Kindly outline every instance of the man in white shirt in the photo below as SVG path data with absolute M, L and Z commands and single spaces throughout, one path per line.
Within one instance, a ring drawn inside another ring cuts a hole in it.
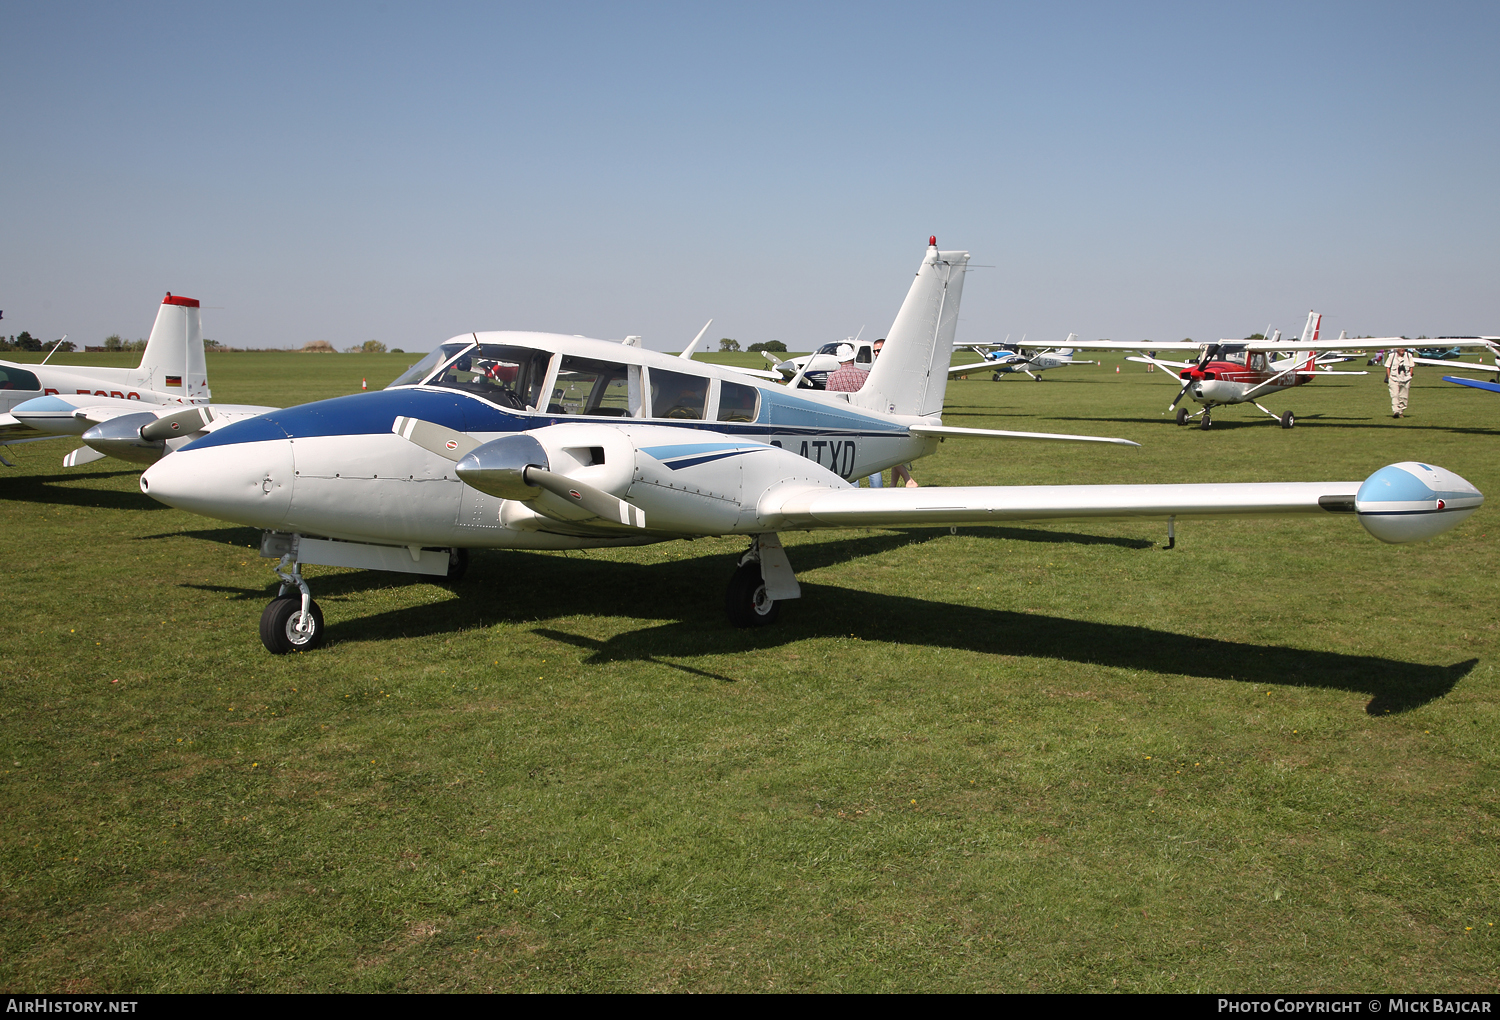
M 1415 370 L 1415 359 L 1411 349 L 1396 349 L 1387 356 L 1385 376 L 1388 384 L 1391 400 L 1393 418 L 1402 418 L 1407 410 L 1410 383 Z

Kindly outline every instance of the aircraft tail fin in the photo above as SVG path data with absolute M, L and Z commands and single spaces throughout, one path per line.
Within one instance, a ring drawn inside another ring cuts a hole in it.
M 918 273 L 887 335 L 881 354 L 876 360 L 862 388 L 850 397 L 852 403 L 883 412 L 906 415 L 933 415 L 942 409 L 969 252 L 938 250 L 935 237 L 931 239 Z
M 1320 330 L 1321 314 L 1310 310 L 1301 339 L 1305 343 L 1316 343 L 1319 337 Z
M 157 317 L 137 371 L 138 383 L 144 387 L 171 394 L 180 394 L 184 402 L 203 402 L 211 399 L 207 380 L 206 359 L 201 328 L 200 305 L 199 300 L 172 295 L 169 291 L 159 308 Z
M 1064 345 L 1058 352 L 1061 356 L 1070 357 L 1075 353 L 1076 348 L 1071 346 L 1078 338 L 1077 333 L 1069 333 Z

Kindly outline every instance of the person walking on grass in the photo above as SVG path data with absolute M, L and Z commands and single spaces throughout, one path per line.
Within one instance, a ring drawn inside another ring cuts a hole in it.
M 1387 356 L 1385 366 L 1385 375 L 1391 398 L 1392 418 L 1403 418 L 1408 407 L 1409 389 L 1415 369 L 1415 357 L 1410 349 L 1402 348 L 1393 351 Z

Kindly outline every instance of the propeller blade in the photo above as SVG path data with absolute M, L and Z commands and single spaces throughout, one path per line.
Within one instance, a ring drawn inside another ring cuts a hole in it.
M 534 466 L 527 466 L 524 471 L 526 483 L 538 486 L 587 510 L 604 520 L 617 521 L 624 525 L 642 528 L 646 527 L 644 511 L 608 493 L 567 476 Z
M 1186 393 L 1191 384 L 1190 379 L 1181 389 L 1169 406 L 1168 411 L 1174 410 L 1182 398 Z
M 215 419 L 213 411 L 205 406 L 195 406 L 160 418 L 140 428 L 140 438 L 150 441 L 165 440 L 199 431 Z
M 392 432 L 435 455 L 456 463 L 481 443 L 467 434 L 433 423 L 411 417 L 399 416 L 394 419 Z
M 86 446 L 74 450 L 64 457 L 63 466 L 71 468 L 96 461 L 108 455 Z

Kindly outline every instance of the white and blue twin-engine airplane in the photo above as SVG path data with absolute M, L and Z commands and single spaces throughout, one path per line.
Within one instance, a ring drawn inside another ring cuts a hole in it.
M 854 393 L 791 389 L 718 367 L 606 341 L 524 331 L 471 334 L 448 341 L 386 389 L 275 411 L 227 424 L 160 459 L 141 475 L 141 490 L 169 505 L 263 530 L 262 556 L 278 557 L 282 589 L 261 616 L 261 638 L 271 652 L 311 649 L 324 638 L 323 619 L 299 566 L 318 564 L 444 575 L 463 569 L 470 548 L 564 549 L 643 544 L 703 536 L 744 535 L 750 542 L 727 589 L 727 614 L 737 626 L 768 624 L 800 589 L 777 534 L 782 530 L 949 525 L 1025 520 L 1285 514 L 1356 515 L 1374 536 L 1390 543 L 1429 538 L 1456 525 L 1482 504 L 1476 488 L 1444 468 L 1410 462 L 1382 468 L 1364 482 L 859 488 L 856 479 L 927 454 L 946 436 L 1101 442 L 1132 446 L 1127 440 L 954 428 L 940 422 L 968 252 L 939 252 L 934 239 L 863 387 Z

